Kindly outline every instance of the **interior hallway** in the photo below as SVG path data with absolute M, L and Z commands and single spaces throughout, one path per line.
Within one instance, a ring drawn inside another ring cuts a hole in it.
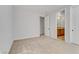
M 12 54 L 40 54 L 38 53 L 45 54 L 59 54 L 62 53 L 60 54 L 65 53 L 70 53 L 68 54 L 73 53 L 79 53 L 79 46 L 72 44 L 65 43 L 63 40 L 58 40 L 54 39 L 44 36 L 40 37 L 32 38 L 20 40 L 15 40 L 9 53 Z

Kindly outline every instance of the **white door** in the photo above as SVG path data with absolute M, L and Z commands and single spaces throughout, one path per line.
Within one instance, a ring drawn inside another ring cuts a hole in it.
M 72 43 L 79 44 L 79 6 L 74 6 L 76 7 L 72 7 L 71 12 L 71 18 L 72 16 L 71 21 L 71 39 Z
M 45 17 L 45 34 L 46 36 L 50 36 L 50 31 L 49 20 L 49 16 Z

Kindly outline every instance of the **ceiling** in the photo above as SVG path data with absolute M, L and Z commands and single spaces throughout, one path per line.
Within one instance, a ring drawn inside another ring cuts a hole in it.
M 52 12 L 60 8 L 64 7 L 64 5 L 20 5 L 16 6 L 17 8 L 20 7 L 21 9 L 25 9 L 29 11 L 35 12 L 46 15 L 47 14 Z

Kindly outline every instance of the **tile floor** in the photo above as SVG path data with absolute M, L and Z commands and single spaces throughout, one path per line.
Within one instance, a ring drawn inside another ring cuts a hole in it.
M 64 36 L 58 36 L 57 38 L 61 40 L 64 40 Z
M 14 41 L 11 49 L 9 53 L 12 54 L 70 54 L 79 53 L 79 46 L 72 44 L 66 43 L 62 40 L 53 39 L 45 36 L 41 36 L 43 37 L 30 38 L 28 39 L 16 40 Z

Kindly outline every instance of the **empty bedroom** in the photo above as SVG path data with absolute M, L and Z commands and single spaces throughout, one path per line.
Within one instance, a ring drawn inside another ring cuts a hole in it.
M 79 10 L 79 6 L 69 5 L 0 5 L 0 36 L 1 34 L 0 39 L 0 53 L 3 54 L 68 54 L 66 53 L 70 54 L 79 53 L 79 36 L 78 38 L 79 32 L 78 34 L 79 27 L 78 20 L 79 16 L 78 18 L 79 13 L 78 10 Z

